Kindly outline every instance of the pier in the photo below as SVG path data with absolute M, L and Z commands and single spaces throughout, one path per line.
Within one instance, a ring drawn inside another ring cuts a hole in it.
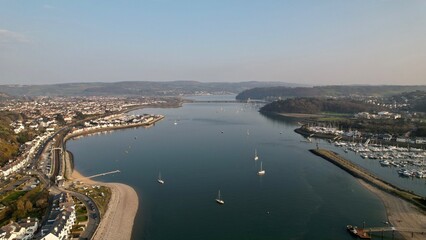
M 414 234 L 419 235 L 425 235 L 426 238 L 426 229 L 408 228 L 400 227 L 386 226 L 384 227 L 379 227 L 359 228 L 355 227 L 356 231 L 357 232 L 353 232 L 348 229 L 349 232 L 354 235 L 362 239 L 371 239 L 371 233 L 381 233 L 383 239 L 383 234 L 386 232 L 392 232 L 392 236 L 393 235 L 397 232 L 402 232 L 411 233 L 411 237 L 414 237 Z M 347 225 L 350 226 L 352 225 Z
M 111 171 L 103 173 L 96 174 L 88 177 L 85 177 L 77 179 L 75 180 L 84 179 L 89 179 L 101 176 L 103 176 L 116 173 L 120 173 L 120 170 L 113 170 L 115 171 Z
M 391 232 L 395 231 L 400 232 L 419 233 L 423 235 L 426 235 L 426 229 L 407 228 L 399 227 L 397 227 L 399 228 L 390 226 L 388 227 L 378 227 L 366 228 L 365 227 L 364 232 L 370 233 L 375 232 Z

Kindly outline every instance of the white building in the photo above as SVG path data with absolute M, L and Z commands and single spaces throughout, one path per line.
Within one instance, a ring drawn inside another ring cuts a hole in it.
M 4 226 L 0 229 L 0 240 L 28 240 L 32 239 L 39 226 L 39 224 L 38 219 L 34 218 L 26 218 L 28 219 L 21 220 L 17 222 L 12 222 Z
M 74 202 L 69 194 L 62 193 L 54 197 L 53 203 L 53 207 L 48 219 L 47 223 L 43 226 L 41 231 L 43 236 L 40 240 L 57 240 L 68 239 L 69 237 L 72 226 L 75 222 L 76 219 Z

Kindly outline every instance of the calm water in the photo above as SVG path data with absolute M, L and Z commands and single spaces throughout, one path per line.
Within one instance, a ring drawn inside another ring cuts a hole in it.
M 270 119 L 259 114 L 256 106 L 237 103 L 192 103 L 177 109 L 143 109 L 137 113 L 163 114 L 167 117 L 153 127 L 121 130 L 110 133 L 85 137 L 67 142 L 67 148 L 74 153 L 76 167 L 84 176 L 119 169 L 122 173 L 101 177 L 102 181 L 126 183 L 135 188 L 140 198 L 140 207 L 134 224 L 133 239 L 159 240 L 166 239 L 336 239 L 353 239 L 345 230 L 346 223 L 362 226 L 363 221 L 372 226 L 382 226 L 386 217 L 384 208 L 379 199 L 364 188 L 350 175 L 324 160 L 307 152 L 314 145 L 301 142 L 302 137 L 293 132 L 296 124 Z M 225 204 L 217 206 L 215 199 L 220 188 Z M 266 173 L 263 177 L 256 176 L 261 160 Z M 156 181 L 160 170 L 166 183 L 160 186 Z M 260 158 L 256 163 L 253 158 L 256 148 Z

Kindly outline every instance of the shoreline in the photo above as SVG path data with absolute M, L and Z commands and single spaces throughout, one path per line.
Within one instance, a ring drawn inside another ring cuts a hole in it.
M 387 217 L 390 224 L 398 229 L 406 230 L 413 229 L 425 229 L 425 235 L 426 233 L 426 215 L 419 209 L 413 205 L 406 201 L 377 188 L 361 179 L 358 179 L 358 182 L 365 188 L 377 196 L 382 202 L 385 208 Z M 405 239 L 422 240 L 426 236 L 420 233 L 415 233 L 413 236 L 411 231 L 401 231 L 395 230 Z M 368 231 L 368 228 L 365 229 Z
M 375 176 L 366 170 L 356 165 L 337 154 L 331 151 L 323 149 L 314 150 L 312 149 L 309 151 L 335 165 L 355 177 L 361 185 L 374 194 L 381 200 L 385 208 L 387 217 L 390 224 L 397 229 L 395 230 L 406 239 L 424 239 L 426 232 L 426 215 L 425 211 L 426 207 L 424 203 L 424 198 L 407 191 L 394 186 L 386 182 Z M 368 228 L 364 229 L 368 232 Z
M 74 169 L 70 177 L 69 181 L 73 181 L 77 180 L 87 185 L 100 185 L 108 187 L 111 191 L 111 198 L 108 204 L 107 210 L 103 216 L 101 216 L 101 221 L 92 238 L 93 240 L 111 239 L 130 240 L 132 235 L 134 222 L 139 206 L 139 199 L 135 189 L 128 185 L 120 183 L 110 183 L 95 181 L 86 177 L 76 170 Z
M 111 131 L 125 129 L 133 128 L 137 128 L 141 127 L 148 128 L 152 126 L 155 126 L 156 123 L 164 119 L 166 117 L 162 116 L 148 123 L 143 123 L 128 125 L 115 126 L 92 129 L 85 131 L 75 133 L 71 133 L 66 135 L 63 140 L 64 144 L 70 139 L 77 137 L 84 136 L 100 132 Z
M 316 114 L 298 113 L 274 113 L 277 115 L 290 118 L 306 118 L 310 119 L 317 118 L 325 117 L 327 115 L 321 114 Z
M 111 197 L 107 205 L 107 209 L 103 216 L 100 216 L 100 223 L 93 235 L 92 239 L 95 240 L 111 239 L 124 240 L 130 240 L 132 236 L 134 222 L 139 206 L 139 198 L 134 188 L 128 185 L 121 183 L 110 183 L 92 180 L 81 174 L 75 167 L 72 151 L 66 150 L 67 154 L 65 165 L 66 163 L 65 169 L 67 169 L 66 177 L 68 182 L 79 181 L 87 185 L 100 185 L 108 187 L 111 191 Z M 99 132 L 129 128 L 148 127 L 155 125 L 155 123 L 163 119 L 163 116 L 147 124 L 143 124 L 119 126 L 97 129 L 76 134 L 69 134 L 63 137 L 64 148 L 66 146 L 66 142 L 71 139 L 78 136 L 84 136 Z

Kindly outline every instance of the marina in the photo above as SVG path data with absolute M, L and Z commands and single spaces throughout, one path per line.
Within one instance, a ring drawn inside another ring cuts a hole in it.
M 387 146 L 372 144 L 368 144 L 368 142 L 363 144 L 347 142 L 338 141 L 333 143 L 334 145 L 343 149 L 345 152 L 350 151 L 359 154 L 359 157 L 366 159 L 377 160 L 382 167 L 391 167 L 395 168 L 395 173 L 402 177 L 426 178 L 426 151 L 422 149 L 414 148 L 409 148 L 393 146 Z

